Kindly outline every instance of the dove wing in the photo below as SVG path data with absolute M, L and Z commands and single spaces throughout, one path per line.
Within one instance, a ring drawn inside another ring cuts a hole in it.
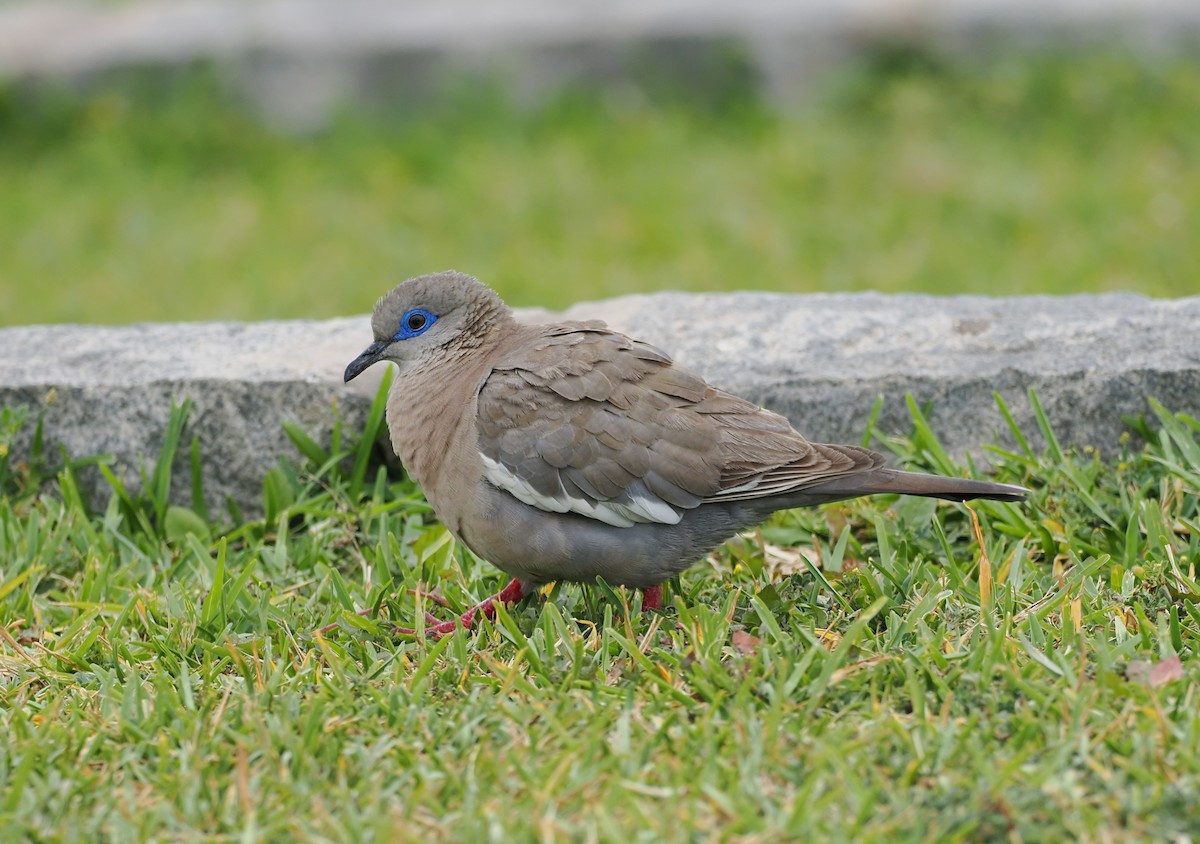
M 477 436 L 487 480 L 529 505 L 551 512 L 572 512 L 621 527 L 648 522 L 676 524 L 686 511 L 704 504 L 775 496 L 882 465 L 882 457 L 865 449 L 809 443 L 783 417 L 708 385 L 700 376 L 676 365 L 661 350 L 593 323 L 565 323 L 537 328 L 497 360 L 478 394 Z

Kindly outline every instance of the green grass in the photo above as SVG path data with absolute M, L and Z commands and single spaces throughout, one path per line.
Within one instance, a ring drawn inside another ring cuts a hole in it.
M 1186 57 L 1150 59 L 1111 54 L 1025 55 L 952 65 L 931 60 L 874 60 L 834 81 L 813 107 L 792 117 L 773 116 L 751 101 L 699 110 L 678 104 L 633 105 L 576 95 L 523 114 L 487 94 L 468 95 L 436 112 L 406 119 L 348 115 L 319 136 L 290 138 L 260 126 L 201 73 L 150 91 L 129 84 L 82 96 L 29 98 L 14 88 L 0 102 L 0 323 L 320 316 L 365 312 L 385 288 L 412 274 L 453 266 L 477 274 L 518 304 L 562 306 L 581 299 L 660 289 L 882 290 L 996 294 L 1130 289 L 1164 297 L 1196 293 L 1200 260 L 1200 63 Z
M 160 460 L 144 492 L 115 494 L 104 512 L 86 513 L 75 489 L 80 466 L 17 465 L 6 454 L 20 420 L 6 410 L 0 429 L 0 823 L 13 840 L 397 840 L 406 841 L 1183 840 L 1200 832 L 1199 590 L 1194 569 L 1200 554 L 1200 421 L 1155 408 L 1162 433 L 1143 431 L 1151 444 L 1110 463 L 1051 444 L 1045 454 L 995 452 L 997 478 L 1035 488 L 1029 505 L 977 503 L 978 534 L 965 507 L 916 499 L 879 498 L 781 514 L 759 531 L 736 540 L 671 584 L 665 613 L 638 614 L 625 591 L 562 585 L 474 630 L 434 642 L 391 638 L 385 618 L 412 624 L 424 602 L 414 591 L 436 589 L 457 608 L 495 591 L 504 579 L 446 535 L 409 481 L 355 468 L 365 447 L 345 435 L 331 452 L 293 432 L 311 463 L 282 465 L 263 486 L 271 518 L 213 525 L 196 512 L 171 521 Z M 912 467 L 954 471 L 916 408 L 911 437 L 875 439 Z M 178 471 L 188 471 L 186 409 L 179 408 L 166 445 Z

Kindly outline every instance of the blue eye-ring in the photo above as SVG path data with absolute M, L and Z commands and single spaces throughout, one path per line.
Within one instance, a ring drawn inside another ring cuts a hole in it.
M 405 312 L 400 321 L 399 330 L 394 336 L 395 340 L 411 339 L 423 333 L 438 320 L 438 316 L 423 308 L 414 308 Z

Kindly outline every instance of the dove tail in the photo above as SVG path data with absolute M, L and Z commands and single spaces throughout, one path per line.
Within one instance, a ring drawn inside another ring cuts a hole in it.
M 1019 486 L 979 480 L 948 477 L 881 468 L 872 471 L 835 478 L 804 490 L 811 495 L 829 495 L 828 500 L 874 494 L 904 494 L 958 501 L 977 499 L 1019 502 L 1024 500 L 1030 491 Z

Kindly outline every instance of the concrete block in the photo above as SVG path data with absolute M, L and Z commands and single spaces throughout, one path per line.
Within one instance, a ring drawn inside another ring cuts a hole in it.
M 960 456 L 994 440 L 1009 442 L 992 394 L 1001 393 L 1027 436 L 1040 443 L 1025 391 L 1035 387 L 1061 441 L 1113 451 L 1123 428 L 1122 415 L 1148 413 L 1147 397 L 1156 397 L 1172 410 L 1200 414 L 1200 297 L 1161 301 L 1131 294 L 1006 298 L 887 295 L 877 293 L 789 295 L 744 292 L 724 294 L 655 293 L 577 305 L 565 313 L 569 319 L 605 318 L 613 327 L 651 341 L 718 385 L 786 414 L 812 440 L 857 442 L 877 394 L 886 398 L 879 426 L 885 432 L 904 433 L 911 427 L 903 396 L 934 402 L 932 424 L 950 452 Z M 210 507 L 219 508 L 227 495 L 252 512 L 260 508 L 262 477 L 281 455 L 301 459 L 281 428 L 285 420 L 297 424 L 318 441 L 327 440 L 337 413 L 353 431 L 360 430 L 383 371 L 377 366 L 348 386 L 342 383 L 343 368 L 371 339 L 366 316 L 323 321 L 153 324 L 113 327 L 62 325 L 0 329 L 0 406 L 26 404 L 43 412 L 47 444 L 61 443 L 73 457 L 111 452 L 128 480 L 136 484 L 139 462 L 149 469 L 161 443 L 172 400 L 193 399 L 194 407 L 186 437 L 199 436 Z M 174 483 L 177 500 L 188 501 L 186 462 L 180 462 Z M 102 499 L 105 487 L 98 474 L 90 478 L 91 492 Z M 546 311 L 528 311 L 527 319 L 547 319 Z

